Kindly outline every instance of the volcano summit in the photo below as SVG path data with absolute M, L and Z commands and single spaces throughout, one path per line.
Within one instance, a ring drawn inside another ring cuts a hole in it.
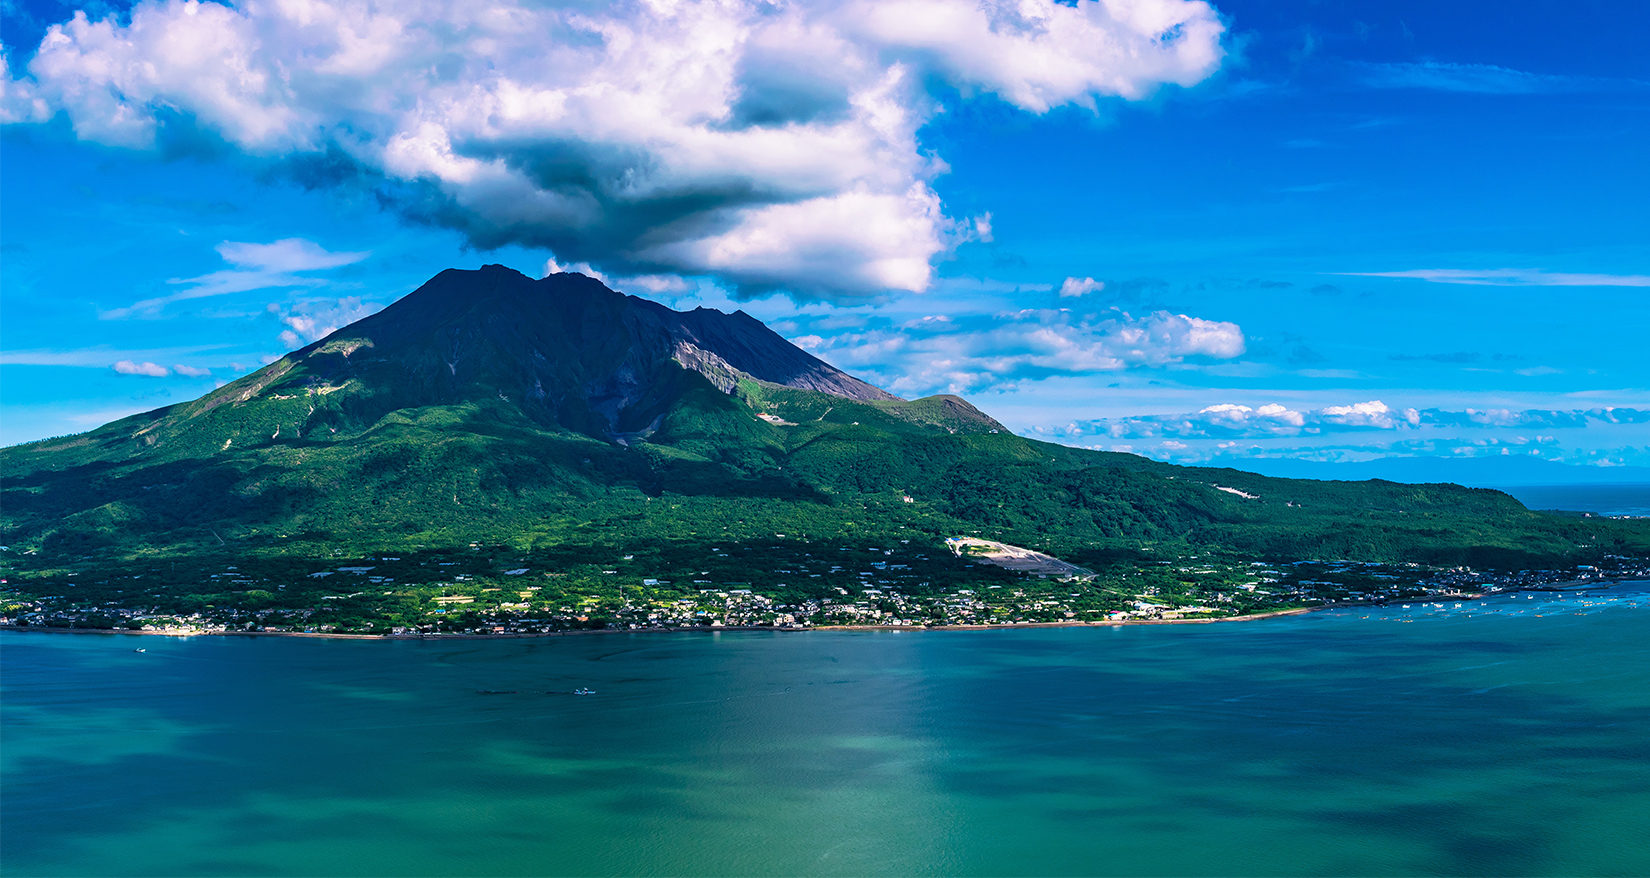
M 326 393 L 354 385 L 372 393 L 348 393 L 345 398 L 368 403 L 352 410 L 353 424 L 365 425 L 395 409 L 497 398 L 513 403 L 524 417 L 548 428 L 564 428 L 600 438 L 656 431 L 669 411 L 707 383 L 728 394 L 742 379 L 867 401 L 895 400 L 894 396 L 842 372 L 800 350 L 742 311 L 731 314 L 700 308 L 683 314 L 646 300 L 619 294 L 583 274 L 561 273 L 535 281 L 503 266 L 491 265 L 476 271 L 448 270 L 384 310 L 297 351 L 265 373 L 260 387 Z M 300 432 L 314 431 L 314 422 L 293 427 Z

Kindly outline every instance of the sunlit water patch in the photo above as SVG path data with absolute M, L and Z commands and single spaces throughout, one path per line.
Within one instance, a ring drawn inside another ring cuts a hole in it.
M 284 638 L 176 638 L 13 633 L 0 636 L 4 736 L 3 859 L 8 875 L 393 874 L 1650 874 L 1650 664 L 1646 583 L 1349 609 L 1235 624 L 944 632 L 843 632 L 603 635 L 529 640 L 370 642 Z

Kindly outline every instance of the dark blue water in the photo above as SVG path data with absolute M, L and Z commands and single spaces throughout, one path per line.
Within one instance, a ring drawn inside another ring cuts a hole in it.
M 1598 484 L 1594 485 L 1550 485 L 1512 486 L 1499 488 L 1517 499 L 1528 508 L 1538 510 L 1559 510 L 1592 512 L 1597 515 L 1650 517 L 1650 484 Z
M 179 638 L 29 633 L 0 634 L 3 784 L 0 854 L 7 875 L 971 874 L 1270 875 L 1650 875 L 1650 599 L 1643 582 L 1582 594 L 1541 594 L 1210 625 L 946 632 L 834 632 L 576 636 L 541 640 L 374 642 L 285 638 Z

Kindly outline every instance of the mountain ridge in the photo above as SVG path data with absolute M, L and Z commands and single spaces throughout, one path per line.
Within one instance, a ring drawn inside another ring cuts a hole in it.
M 848 539 L 930 540 L 967 533 L 1095 564 L 1108 553 L 1213 550 L 1267 558 L 1333 557 L 1533 565 L 1540 560 L 1609 551 L 1633 552 L 1644 536 L 1625 524 L 1572 521 L 1530 512 L 1506 494 L 1451 485 L 1301 482 L 1227 470 L 1178 467 L 1133 455 L 1072 448 L 1018 437 L 960 397 L 900 400 L 800 350 L 748 315 L 697 309 L 686 313 L 618 293 L 583 275 L 561 274 L 538 280 L 494 265 L 477 271 L 446 271 L 393 304 L 196 400 L 121 419 L 83 434 L 5 448 L 0 523 L 5 542 L 56 560 L 168 556 L 212 551 L 324 557 L 339 551 L 489 542 L 516 545 L 627 545 L 800 534 Z

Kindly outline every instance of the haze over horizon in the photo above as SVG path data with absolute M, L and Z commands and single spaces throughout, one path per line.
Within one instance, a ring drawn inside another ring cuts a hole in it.
M 404 295 L 443 268 L 503 263 L 536 277 L 565 267 L 675 308 L 743 309 L 820 358 L 904 397 L 957 392 L 1023 435 L 1188 464 L 1264 456 L 1322 460 L 1515 454 L 1592 465 L 1650 466 L 1650 389 L 1633 325 L 1649 325 L 1650 59 L 1637 44 L 1650 11 L 1631 3 L 1521 4 L 1134 2 L 680 4 L 319 6 L 169 2 L 70 4 L 39 0 L 4 5 L 3 222 L 0 442 L 9 444 L 89 429 L 123 415 L 193 398 Z

